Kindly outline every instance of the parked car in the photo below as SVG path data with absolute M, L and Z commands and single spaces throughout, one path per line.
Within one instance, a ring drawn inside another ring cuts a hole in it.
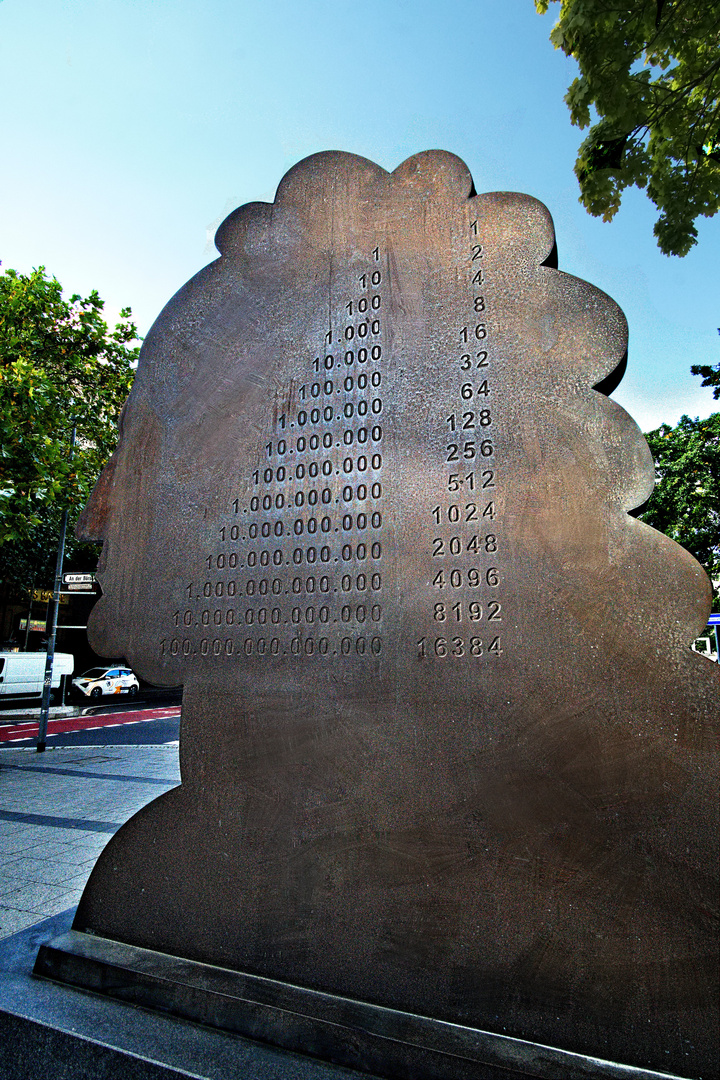
M 13 697 L 33 697 L 42 695 L 46 662 L 46 652 L 0 652 L 0 696 Z M 71 675 L 74 669 L 74 658 L 72 654 L 57 652 L 54 655 L 52 682 L 52 691 L 58 691 L 61 685 L 61 678 Z
M 72 687 L 85 696 L 93 698 L 99 698 L 106 694 L 114 695 L 125 694 L 133 697 L 139 689 L 139 682 L 132 670 L 123 666 L 113 667 L 94 667 L 72 680 Z

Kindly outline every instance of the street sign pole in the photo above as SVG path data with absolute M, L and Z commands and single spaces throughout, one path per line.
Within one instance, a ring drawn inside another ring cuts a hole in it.
M 714 613 L 709 616 L 708 625 L 713 627 L 716 647 L 716 654 L 718 658 L 718 663 L 720 663 L 720 639 L 719 635 L 720 613 Z
M 50 630 L 47 647 L 45 670 L 39 721 L 39 730 L 36 751 L 40 753 L 45 752 L 50 700 L 52 689 L 52 680 L 59 602 L 62 580 L 62 573 L 68 514 L 66 508 L 62 517 L 57 556 L 53 596 L 51 601 Z M 70 451 L 71 455 L 75 444 L 76 429 L 73 427 Z

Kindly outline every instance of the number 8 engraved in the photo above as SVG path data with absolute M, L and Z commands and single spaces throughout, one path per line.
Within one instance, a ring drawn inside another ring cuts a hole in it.
M 454 386 L 458 396 L 443 419 L 456 441 L 442 444 L 443 460 L 458 471 L 448 473 L 447 490 L 474 499 L 475 492 L 488 487 L 496 488 L 496 447 L 497 405 L 492 378 L 483 373 L 474 378 L 476 368 L 490 368 L 489 352 L 491 305 L 489 301 L 486 252 L 480 240 L 478 220 L 471 220 L 467 263 L 468 272 L 464 317 L 459 319 L 456 341 L 459 368 L 464 374 Z M 434 525 L 429 553 L 437 560 L 429 578 L 433 590 L 445 590 L 444 599 L 433 603 L 430 610 L 431 624 L 438 630 L 456 625 L 458 629 L 501 619 L 501 603 L 495 600 L 484 602 L 470 598 L 481 590 L 498 590 L 502 577 L 499 566 L 476 565 L 484 555 L 497 557 L 499 527 L 495 524 L 498 491 L 494 491 L 492 501 L 455 503 L 436 506 L 432 511 Z M 484 639 L 478 636 L 437 636 L 433 634 L 419 639 L 416 644 L 418 658 L 450 662 L 454 659 L 481 659 L 502 654 L 499 637 Z M 476 531 L 480 522 L 490 524 L 491 520 L 494 531 L 483 534 Z M 478 462 L 492 458 L 493 470 L 478 468 Z M 461 525 L 470 521 L 479 523 L 466 532 Z

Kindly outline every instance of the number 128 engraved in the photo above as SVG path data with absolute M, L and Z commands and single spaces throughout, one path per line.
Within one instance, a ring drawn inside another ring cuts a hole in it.
M 490 332 L 485 320 L 488 314 L 487 275 L 483 245 L 477 242 L 478 221 L 470 221 L 470 242 L 466 264 L 469 299 L 467 322 L 458 331 L 460 379 L 452 409 L 444 418 L 444 430 L 451 439 L 444 444 L 444 462 L 457 470 L 449 472 L 446 487 L 454 501 L 436 505 L 431 511 L 434 528 L 429 553 L 433 562 L 431 583 L 434 596 L 430 612 L 435 631 L 422 636 L 415 642 L 418 659 L 498 658 L 503 652 L 499 625 L 502 621 L 502 602 L 496 597 L 502 581 L 498 560 L 501 554 L 496 508 L 497 465 L 494 434 L 493 387 Z M 483 344 L 476 352 L 465 351 L 475 343 Z

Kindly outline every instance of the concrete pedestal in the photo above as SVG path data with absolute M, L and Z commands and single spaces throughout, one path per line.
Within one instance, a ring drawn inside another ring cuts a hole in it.
M 667 1080 L 668 1074 L 639 1069 L 503 1036 L 383 1008 L 110 941 L 70 930 L 72 910 L 0 942 L 0 965 L 3 975 L 0 997 L 0 1075 L 6 1080 L 69 1080 L 90 1074 L 101 1080 L 155 1080 L 186 1077 L 219 1080 L 232 1076 L 266 1080 L 379 1080 L 500 1080 L 504 1077 L 555 1080 Z
M 0 941 L 0 1077 L 5 1080 L 75 1080 L 90 1076 L 97 1080 L 228 1080 L 229 1076 L 241 1080 L 359 1080 L 358 1073 L 173 1017 L 31 976 L 39 947 L 69 929 L 75 911 L 71 910 Z

